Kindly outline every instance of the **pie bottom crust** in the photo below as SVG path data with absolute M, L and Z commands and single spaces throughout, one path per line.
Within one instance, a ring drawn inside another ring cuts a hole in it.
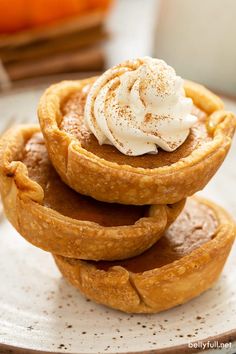
M 141 253 L 153 245 L 162 235 L 165 230 L 176 218 L 183 209 L 186 200 L 184 200 L 172 205 L 151 205 L 148 210 L 146 217 L 142 217 L 132 225 L 105 227 L 94 222 L 77 220 L 61 214 L 53 209 L 48 208 L 43 205 L 44 193 L 42 187 L 28 176 L 27 167 L 19 160 L 21 156 L 27 140 L 31 138 L 33 134 L 39 132 L 39 126 L 26 126 L 15 127 L 7 132 L 2 138 L 0 142 L 0 189 L 5 212 L 6 216 L 19 233 L 28 241 L 34 245 L 46 251 L 68 257 L 93 260 L 108 260 L 123 259 L 137 255 Z
M 171 263 L 165 265 L 159 268 L 152 269 L 141 273 L 133 273 L 120 266 L 114 266 L 105 271 L 97 268 L 94 264 L 87 262 L 74 259 L 75 260 L 53 255 L 59 269 L 63 275 L 70 283 L 81 291 L 88 298 L 105 305 L 125 312 L 134 313 L 154 313 L 162 311 L 184 303 L 212 287 L 219 276 L 222 270 L 229 253 L 235 237 L 235 225 L 231 218 L 224 210 L 213 203 L 204 199 L 194 197 L 194 199 L 210 208 L 213 212 L 218 223 L 213 239 L 205 243 L 185 256 Z

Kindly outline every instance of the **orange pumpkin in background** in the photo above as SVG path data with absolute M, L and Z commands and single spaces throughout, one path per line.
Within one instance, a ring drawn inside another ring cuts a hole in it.
M 43 26 L 62 19 L 80 15 L 96 9 L 106 10 L 111 1 L 109 0 L 0 0 L 0 34 L 11 33 L 37 27 Z

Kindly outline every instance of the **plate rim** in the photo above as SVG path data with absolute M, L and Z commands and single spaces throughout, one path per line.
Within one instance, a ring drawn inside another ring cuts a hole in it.
M 229 331 L 216 335 L 205 338 L 201 340 L 194 341 L 190 341 L 187 343 L 182 344 L 173 346 L 169 346 L 165 348 L 143 350 L 141 351 L 132 351 L 118 352 L 121 354 L 148 354 L 146 353 L 153 354 L 181 354 L 196 353 L 196 352 L 200 353 L 198 346 L 196 349 L 193 345 L 198 343 L 206 344 L 208 343 L 213 344 L 217 342 L 220 344 L 223 343 L 232 343 L 232 344 L 236 343 L 236 329 L 234 329 Z M 61 351 L 57 352 L 51 351 L 43 351 L 35 349 L 31 349 L 22 347 L 18 347 L 6 344 L 0 343 L 0 354 L 1 354 L 2 349 L 4 354 L 8 354 L 5 350 L 9 351 L 9 354 L 65 354 L 70 352 L 67 351 Z M 85 352 L 76 353 L 69 353 L 71 354 L 85 354 Z M 203 351 L 206 352 L 214 348 L 208 348 Z M 189 346 L 190 342 L 193 346 L 191 347 Z M 112 352 L 109 354 L 114 354 L 117 352 Z

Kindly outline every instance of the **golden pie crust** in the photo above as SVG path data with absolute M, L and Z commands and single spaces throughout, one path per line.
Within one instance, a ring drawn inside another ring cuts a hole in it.
M 215 173 L 223 161 L 229 149 L 235 128 L 235 118 L 233 113 L 225 111 L 223 103 L 218 97 L 202 86 L 192 82 L 186 81 L 185 86 L 186 95 L 192 98 L 197 110 L 200 110 L 198 123 L 184 144 L 174 152 L 165 152 L 160 149 L 158 154 L 154 157 L 149 154 L 137 157 L 123 155 L 113 147 L 108 145 L 100 146 L 93 135 L 85 130 L 84 126 L 78 129 L 76 111 L 80 112 L 83 119 L 83 108 L 85 99 L 78 103 L 77 107 L 73 107 L 73 97 L 77 95 L 86 96 L 88 89 L 96 78 L 90 78 L 85 80 L 73 81 L 66 81 L 53 85 L 46 90 L 39 103 L 38 114 L 41 127 L 44 136 L 51 161 L 64 182 L 79 193 L 90 196 L 98 200 L 126 204 L 142 205 L 147 204 L 173 204 L 193 194 L 204 187 Z M 71 108 L 67 104 L 71 101 Z M 205 116 L 202 122 L 201 115 Z
M 235 237 L 235 225 L 231 218 L 223 209 L 211 202 L 201 198 L 195 197 L 188 199 L 185 209 L 160 240 L 151 248 L 143 254 L 128 260 L 113 262 L 92 262 L 76 260 L 54 255 L 57 266 L 66 279 L 90 299 L 113 308 L 132 313 L 150 313 L 162 311 L 183 303 L 197 296 L 212 286 L 219 276 L 229 253 Z
M 77 193 L 62 182 L 50 163 L 42 136 L 37 126 L 21 126 L 12 129 L 3 136 L 0 142 L 0 186 L 5 212 L 9 220 L 21 235 L 27 240 L 36 246 L 53 253 L 69 257 L 94 260 L 107 260 L 127 258 L 141 253 L 155 243 L 183 209 L 185 201 L 181 201 L 173 205 L 132 206 L 102 203 Z

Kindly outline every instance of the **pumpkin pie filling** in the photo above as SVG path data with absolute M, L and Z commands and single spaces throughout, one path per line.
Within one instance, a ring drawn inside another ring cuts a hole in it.
M 25 146 L 21 160 L 27 167 L 30 179 L 38 183 L 44 189 L 44 197 L 43 204 L 44 206 L 55 210 L 65 216 L 75 219 L 95 222 L 102 226 L 113 226 L 132 225 L 138 220 L 146 215 L 148 208 L 147 206 L 140 206 L 124 205 L 112 203 L 109 204 L 97 201 L 89 197 L 77 193 L 62 182 L 53 167 L 49 159 L 43 138 L 41 133 L 35 133 L 28 141 Z
M 84 124 L 84 108 L 87 96 L 92 83 L 89 85 L 85 86 L 82 90 L 70 95 L 61 105 L 62 120 L 59 123 L 59 128 L 79 140 L 82 147 L 86 150 L 108 161 L 123 165 L 129 165 L 135 167 L 149 168 L 151 169 L 170 165 L 191 154 L 194 150 L 212 139 L 207 129 L 206 123 L 207 119 L 207 115 L 195 106 L 192 113 L 198 117 L 198 120 L 191 130 L 189 135 L 185 142 L 176 150 L 170 153 L 159 148 L 158 154 L 147 154 L 140 156 L 131 156 L 125 155 L 120 152 L 112 145 L 99 145 L 99 144 L 96 138 Z
M 148 250 L 141 255 L 126 260 L 109 262 L 107 261 L 92 262 L 98 269 L 107 270 L 113 266 L 121 266 L 130 271 L 137 273 L 141 273 L 145 271 L 161 267 L 165 265 L 173 262 L 185 256 L 190 253 L 195 249 L 214 238 L 218 223 L 213 211 L 207 206 L 192 199 L 187 201 L 185 208 L 177 219 L 169 228 L 158 242 Z

